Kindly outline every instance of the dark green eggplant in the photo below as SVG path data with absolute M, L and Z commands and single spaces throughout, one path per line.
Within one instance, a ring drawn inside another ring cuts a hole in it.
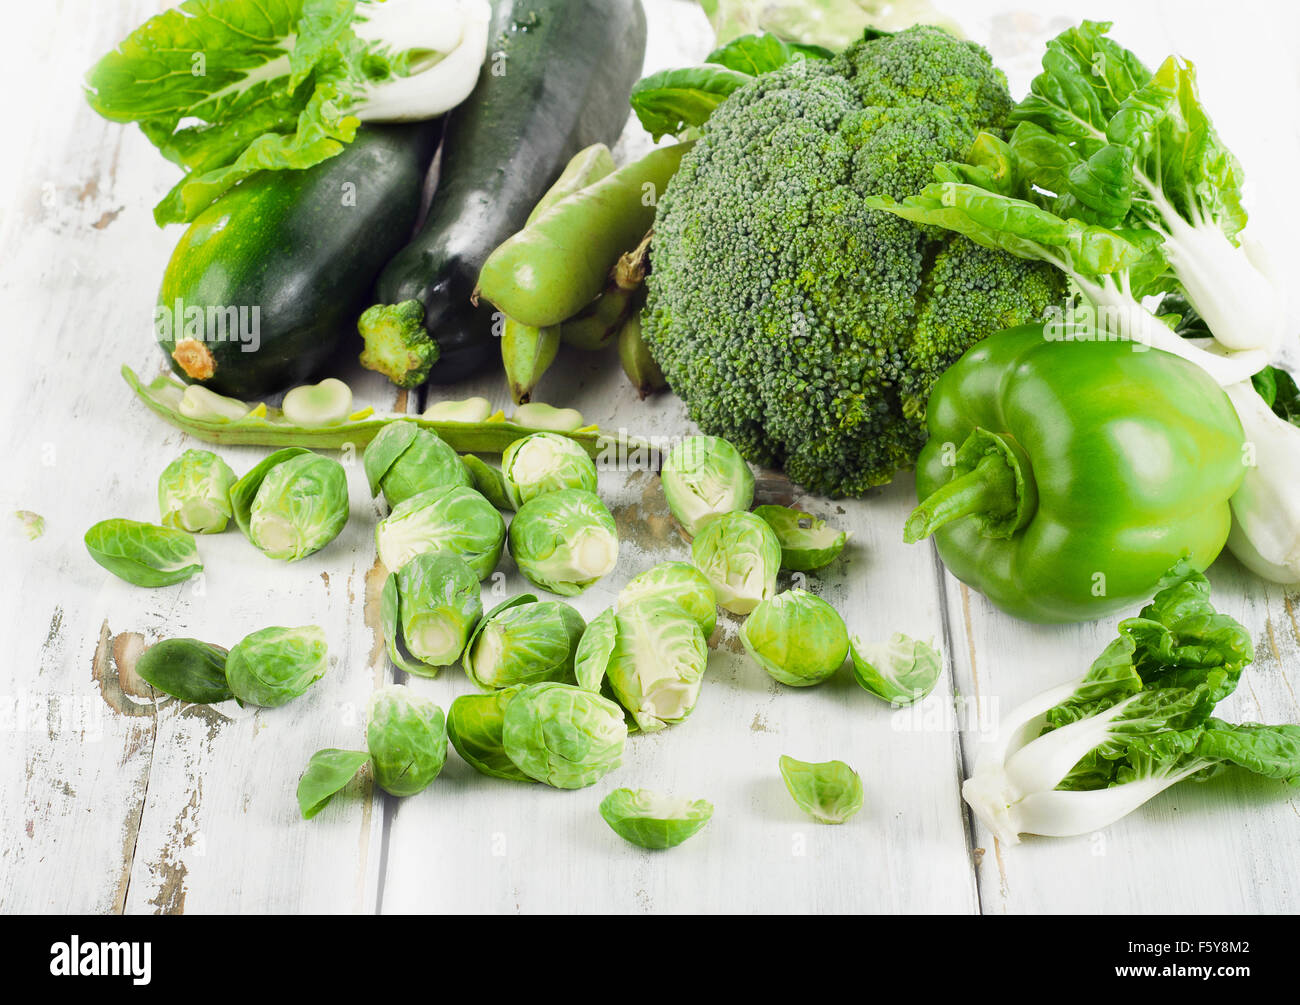
M 376 287 L 378 304 L 395 308 L 372 313 L 360 327 L 372 358 L 420 360 L 419 353 L 408 351 L 423 329 L 438 346 L 437 360 L 427 372 L 432 383 L 454 382 L 498 359 L 501 328 L 490 305 L 473 306 L 470 300 L 482 264 L 494 249 L 523 227 L 531 211 L 576 152 L 595 143 L 614 144 L 629 115 L 628 91 L 641 74 L 645 48 L 645 18 L 640 0 L 495 0 L 487 58 L 474 93 L 449 116 L 434 204 L 420 232 L 385 268 Z M 423 367 L 382 369 L 395 382 L 410 386 L 424 378 Z M 422 310 L 395 309 L 416 300 Z

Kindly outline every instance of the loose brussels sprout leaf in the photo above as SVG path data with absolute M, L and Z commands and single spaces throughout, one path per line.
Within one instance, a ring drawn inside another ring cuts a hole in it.
M 503 733 L 505 710 L 514 695 L 523 689 L 521 685 L 488 694 L 459 696 L 450 705 L 447 718 L 448 734 L 452 744 L 462 758 L 479 772 L 493 777 L 528 782 L 536 781 L 516 767 L 506 753 L 503 744 Z
M 336 378 L 327 378 L 314 385 L 304 385 L 292 388 L 284 396 L 281 406 L 284 419 L 290 423 L 308 428 L 337 425 L 347 420 L 352 412 L 353 395 L 349 385 Z
M 619 788 L 612 791 L 600 803 L 599 812 L 612 829 L 625 840 L 642 848 L 659 850 L 677 846 L 700 831 L 710 820 L 714 807 L 705 799 L 692 800 L 669 797 L 644 789 Z
M 220 647 L 189 638 L 173 638 L 159 641 L 144 652 L 136 662 L 136 672 L 153 688 L 188 702 L 200 704 L 221 702 L 232 698 L 233 694 L 228 685 L 225 670 L 227 651 Z
M 712 636 L 717 624 L 717 602 L 713 588 L 703 573 L 688 562 L 673 561 L 659 564 L 633 578 L 618 595 L 618 608 L 623 608 L 641 599 L 652 598 L 668 599 L 678 604 L 699 624 L 706 641 Z
M 513 696 L 506 708 L 503 731 L 503 747 L 513 763 L 532 778 L 557 788 L 574 789 L 593 784 L 620 764 L 627 733 L 622 711 L 617 704 L 593 692 L 566 683 L 549 682 L 529 685 Z
M 513 423 L 541 430 L 559 432 L 572 432 L 584 427 L 584 419 L 579 411 L 569 408 L 557 408 L 547 404 L 535 402 L 519 405 L 510 419 Z
M 373 496 L 382 490 L 389 505 L 394 506 L 415 495 L 432 489 L 455 486 L 471 487 L 472 483 L 470 473 L 458 455 L 434 432 L 406 423 L 394 423 L 384 428 L 366 448 L 362 459 Z
M 509 497 L 504 478 L 501 472 L 474 454 L 462 455 L 462 460 L 470 475 L 473 487 L 492 503 L 498 510 L 511 510 L 515 508 Z
M 193 538 L 186 532 L 125 519 L 110 519 L 95 524 L 86 533 L 84 539 L 87 550 L 94 561 L 131 585 L 154 588 L 172 585 L 186 580 L 203 569 Z
M 425 789 L 441 771 L 446 759 L 447 747 L 446 720 L 440 707 L 433 702 L 417 698 L 405 686 L 393 685 L 373 693 L 370 704 L 367 731 L 367 742 L 376 783 L 390 794 L 400 797 L 413 795 Z
M 685 439 L 672 450 L 664 462 L 661 472 L 663 490 L 670 509 L 690 535 L 696 536 L 706 523 L 721 514 L 748 510 L 753 498 L 755 477 L 735 447 L 725 440 L 711 436 L 692 436 Z
M 798 510 L 778 505 L 762 505 L 752 511 L 772 528 L 781 546 L 783 568 L 794 571 L 815 571 L 831 563 L 843 551 L 849 535 L 827 526 L 825 521 Z
M 854 676 L 861 687 L 895 706 L 908 706 L 924 698 L 933 690 L 942 672 L 942 657 L 932 646 L 895 632 L 886 644 L 866 645 L 856 638 L 851 641 L 851 652 Z
M 158 486 L 158 498 L 162 525 L 194 533 L 218 533 L 224 531 L 232 514 L 230 491 L 237 478 L 227 463 L 209 450 L 190 449 L 168 465 L 161 474 Z
M 605 680 L 608 663 L 615 647 L 617 631 L 614 608 L 607 608 L 588 623 L 575 652 L 574 663 L 574 676 L 579 687 L 599 693 Z
M 346 524 L 349 514 L 349 503 L 345 470 L 338 461 L 301 448 L 285 448 L 271 454 L 235 483 L 230 494 L 236 523 L 252 543 L 271 558 L 295 562 L 321 549 L 338 535 Z
M 843 823 L 859 811 L 863 804 L 863 790 L 861 780 L 857 773 L 845 763 L 837 760 L 820 763 L 808 763 L 783 755 L 778 764 L 787 789 L 798 806 L 819 821 L 831 824 Z
M 447 400 L 432 403 L 422 414 L 422 418 L 434 422 L 481 423 L 487 420 L 492 411 L 490 402 L 485 397 L 472 397 L 461 401 Z
M 692 543 L 692 561 L 712 586 L 719 605 L 735 614 L 748 614 L 762 601 L 775 595 L 781 556 L 779 541 L 765 521 L 749 512 L 735 512 L 721 515 L 708 522 Z
M 14 515 L 19 522 L 24 534 L 30 542 L 40 538 L 45 533 L 46 525 L 45 520 L 40 514 L 27 510 L 15 510 Z
M 327 665 L 327 647 L 324 630 L 317 625 L 292 628 L 273 626 L 251 633 L 230 650 L 226 663 L 226 676 L 231 691 L 240 702 L 266 707 L 277 707 L 302 694 L 325 673 Z
M 317 815 L 351 780 L 370 758 L 368 752 L 327 748 L 313 754 L 306 769 L 300 778 L 297 790 L 297 799 L 303 819 L 310 819 Z
M 502 474 L 510 501 L 515 509 L 543 494 L 564 489 L 582 489 L 594 493 L 597 486 L 597 472 L 594 462 L 584 449 L 570 438 L 555 433 L 541 432 L 525 437 L 510 445 L 502 456 Z
M 743 624 L 740 634 L 744 648 L 764 670 L 777 681 L 792 686 L 807 686 L 819 683 L 833 676 L 848 656 L 849 638 L 843 619 L 833 607 L 819 597 L 800 589 L 792 589 L 759 603 Z
M 515 598 L 490 612 L 471 638 L 463 659 L 464 669 L 471 680 L 486 690 L 545 681 L 572 681 L 575 650 L 586 626 L 583 618 L 575 609 L 560 601 L 531 601 Z
M 612 570 L 617 562 L 619 544 L 615 522 L 609 511 L 594 493 L 578 489 L 564 489 L 539 496 L 524 504 L 514 516 L 509 529 L 510 552 L 524 576 L 541 588 L 566 596 L 576 595 Z
M 409 652 L 430 667 L 448 666 L 458 660 L 483 611 L 478 578 L 466 563 L 457 556 L 424 553 L 415 557 L 394 574 L 398 597 L 402 638 Z
M 390 573 L 381 591 L 380 608 L 381 627 L 390 661 L 398 668 L 410 674 L 428 677 L 435 677 L 439 668 L 428 665 L 410 655 L 406 649 L 402 636 L 401 621 L 401 604 L 396 573 Z
M 501 514 L 479 493 L 462 485 L 428 490 L 411 497 L 398 504 L 376 527 L 376 543 L 381 563 L 391 571 L 396 571 L 420 553 L 449 554 L 461 557 L 481 580 L 490 575 L 500 559 L 506 532 Z
M 698 624 L 680 606 L 667 599 L 647 598 L 619 609 L 615 617 L 615 641 L 605 666 L 605 675 L 614 694 L 642 731 L 652 732 L 682 721 L 689 715 L 697 702 L 708 655 L 707 645 Z
M 233 422 L 242 419 L 252 410 L 250 405 L 237 399 L 220 395 L 201 385 L 191 384 L 185 387 L 175 409 L 185 418 L 222 422 Z

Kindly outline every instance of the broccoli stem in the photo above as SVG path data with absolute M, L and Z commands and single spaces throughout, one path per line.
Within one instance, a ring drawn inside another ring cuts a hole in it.
M 356 325 L 366 345 L 359 358 L 362 366 L 381 373 L 397 386 L 410 389 L 417 387 L 425 381 L 440 355 L 440 348 L 427 331 L 424 324 L 424 308 L 421 302 L 413 299 L 396 304 L 378 304 L 366 309 Z

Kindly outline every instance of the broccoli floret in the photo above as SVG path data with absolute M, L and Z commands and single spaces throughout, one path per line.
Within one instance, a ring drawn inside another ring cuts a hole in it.
M 412 299 L 394 305 L 378 304 L 367 309 L 358 320 L 358 330 L 364 341 L 365 347 L 360 356 L 361 365 L 382 374 L 399 387 L 414 388 L 423 383 L 440 354 L 440 347 L 429 335 L 424 325 L 424 308 L 420 301 Z
M 779 466 L 808 490 L 834 496 L 859 494 L 910 466 L 924 440 L 924 403 L 933 380 L 971 344 L 1004 327 L 1033 320 L 1064 293 L 1054 270 L 984 248 L 936 227 L 921 227 L 864 205 L 867 195 L 886 193 L 902 199 L 930 181 L 935 163 L 962 157 L 979 130 L 1001 131 L 1012 101 L 984 51 L 935 29 L 918 28 L 856 44 L 832 61 L 796 61 L 744 85 L 717 108 L 659 202 L 642 335 L 669 383 L 703 431 L 728 438 L 755 463 Z

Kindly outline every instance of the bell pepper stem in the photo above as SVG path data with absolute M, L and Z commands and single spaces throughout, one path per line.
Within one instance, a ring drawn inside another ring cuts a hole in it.
M 904 540 L 908 543 L 915 543 L 931 535 L 939 528 L 953 521 L 973 514 L 1000 515 L 1016 512 L 1019 503 L 1016 472 L 1002 454 L 990 453 L 982 458 L 973 469 L 942 486 L 919 504 L 909 517 L 904 527 Z

